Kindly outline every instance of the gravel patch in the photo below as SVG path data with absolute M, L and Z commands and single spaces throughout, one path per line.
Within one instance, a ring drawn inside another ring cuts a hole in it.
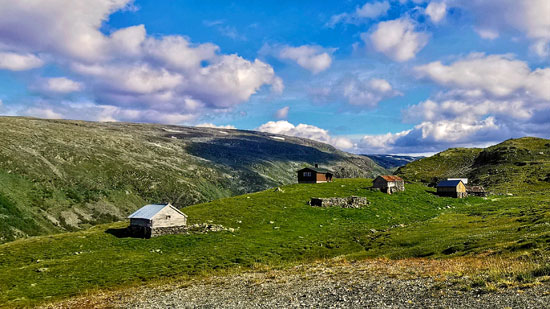
M 352 264 L 332 267 L 320 266 L 301 266 L 289 270 L 258 272 L 183 281 L 155 286 L 143 286 L 97 298 L 93 297 L 74 299 L 51 307 L 67 307 L 149 308 L 342 308 L 550 308 L 550 284 L 544 283 L 522 290 L 515 288 L 509 288 L 492 292 L 487 292 L 481 289 L 461 289 L 450 281 L 431 276 L 424 277 L 389 274 L 382 275 L 371 268 Z

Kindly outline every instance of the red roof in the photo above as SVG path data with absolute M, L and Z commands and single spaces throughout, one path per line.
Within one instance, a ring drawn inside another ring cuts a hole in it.
M 382 175 L 379 177 L 381 177 L 385 180 L 389 182 L 400 181 L 404 180 L 398 176 L 390 175 Z

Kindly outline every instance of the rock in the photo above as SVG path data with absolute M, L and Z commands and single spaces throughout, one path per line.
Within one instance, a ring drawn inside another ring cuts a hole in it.
M 35 271 L 38 272 L 39 272 L 39 273 L 48 271 L 48 268 L 44 267 L 45 268 L 39 268 Z

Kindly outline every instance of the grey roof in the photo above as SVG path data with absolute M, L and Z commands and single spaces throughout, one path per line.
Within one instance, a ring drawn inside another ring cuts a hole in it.
M 163 209 L 168 206 L 184 216 L 186 216 L 186 215 L 170 204 L 150 204 L 144 206 L 133 213 L 129 216 L 127 217 L 129 218 L 140 219 L 151 219 L 159 212 Z
M 321 168 L 310 167 L 306 167 L 306 168 L 299 170 L 298 172 L 305 170 L 309 170 L 319 173 L 330 173 L 332 174 L 333 172 L 327 169 Z
M 443 180 L 445 181 L 440 181 L 437 185 L 437 187 L 456 187 L 459 183 L 463 182 L 460 180 Z

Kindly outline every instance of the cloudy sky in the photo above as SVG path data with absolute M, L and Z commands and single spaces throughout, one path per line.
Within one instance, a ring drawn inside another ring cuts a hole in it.
M 508 138 L 529 135 L 549 138 L 550 128 L 550 0 L 475 0 L 277 1 L 61 0 L 0 0 L 0 114 L 102 121 L 122 121 L 211 126 L 255 130 L 310 138 L 329 143 L 343 150 L 359 153 L 431 153 L 451 147 L 491 145 Z

